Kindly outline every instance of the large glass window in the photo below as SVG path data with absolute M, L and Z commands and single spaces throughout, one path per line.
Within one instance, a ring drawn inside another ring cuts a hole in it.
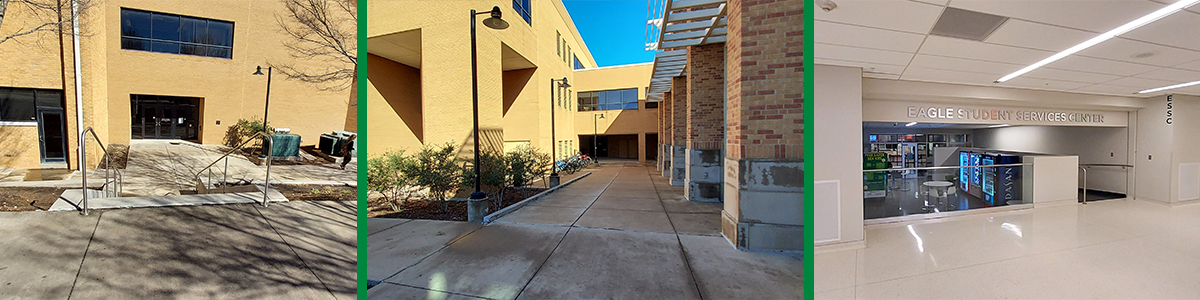
M 578 70 L 579 69 L 583 69 L 584 67 L 580 60 L 579 60 L 577 56 L 575 56 L 574 59 L 574 69 Z
M 531 25 L 531 5 L 530 0 L 513 0 L 513 8 L 527 23 Z
M 232 58 L 233 23 L 231 22 L 145 11 L 122 8 L 121 13 L 122 21 L 121 32 L 123 49 L 224 58 Z
M 637 88 L 587 92 L 578 92 L 578 111 L 611 110 L 638 109 L 638 97 Z
M 50 90 L 23 88 L 18 88 L 0 87 L 0 121 L 36 121 L 36 115 L 37 107 L 54 107 L 61 108 L 63 94 L 61 90 Z

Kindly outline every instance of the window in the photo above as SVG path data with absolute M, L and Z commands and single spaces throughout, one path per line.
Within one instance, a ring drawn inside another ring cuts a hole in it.
M 645 104 L 645 107 L 646 109 L 657 108 L 659 107 L 659 102 L 651 102 L 647 101 Z
M 579 69 L 583 69 L 584 67 L 581 62 L 576 55 L 574 58 L 574 69 L 578 70 Z
M 0 87 L 0 121 L 36 121 L 36 112 L 38 107 L 51 107 L 62 108 L 63 94 L 61 90 L 48 90 L 40 89 Z
M 563 45 L 561 37 L 561 33 L 560 33 L 556 31 L 556 47 L 557 55 L 561 57 L 562 55 L 562 51 Z
M 123 49 L 224 58 L 232 58 L 233 23 L 231 22 L 152 12 L 121 8 L 121 44 Z
M 531 25 L 531 0 L 513 0 L 513 8 L 527 23 Z
M 637 88 L 630 88 L 628 89 L 612 90 L 588 92 L 582 92 L 578 93 L 578 111 L 611 110 L 634 109 L 638 109 L 638 97 Z

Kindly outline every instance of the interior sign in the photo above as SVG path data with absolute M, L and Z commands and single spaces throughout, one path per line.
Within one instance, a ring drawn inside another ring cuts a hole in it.
M 1079 113 L 1055 111 L 1016 110 L 959 108 L 947 107 L 927 107 L 909 106 L 907 112 L 908 118 L 944 120 L 950 119 L 971 120 L 1004 121 L 1013 120 L 1018 121 L 1041 122 L 1070 123 L 1104 123 L 1104 114 Z
M 1166 99 L 1167 99 L 1166 104 L 1166 123 L 1168 124 L 1172 124 L 1173 120 L 1172 119 L 1172 96 L 1174 95 L 1168 95 Z

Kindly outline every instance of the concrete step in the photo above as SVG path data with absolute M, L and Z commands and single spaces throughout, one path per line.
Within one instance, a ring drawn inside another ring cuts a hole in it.
M 99 209 L 132 208 L 151 207 L 184 206 L 231 204 L 261 203 L 263 199 L 262 186 L 258 186 L 258 191 L 214 194 L 152 196 L 130 197 L 104 197 L 99 190 L 88 190 L 88 210 Z M 78 211 L 83 197 L 83 189 L 70 189 L 64 191 L 57 201 L 52 205 L 49 211 Z M 267 194 L 268 202 L 282 202 L 289 201 L 275 189 L 271 189 Z

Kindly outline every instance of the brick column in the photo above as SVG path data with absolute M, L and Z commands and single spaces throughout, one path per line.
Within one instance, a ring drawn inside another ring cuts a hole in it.
M 671 150 L 673 146 L 673 108 L 674 102 L 670 91 L 666 91 L 663 96 L 663 100 L 659 108 L 662 112 L 662 116 L 661 120 L 663 131 L 659 134 L 663 142 L 660 148 L 660 159 L 664 162 L 661 169 L 663 177 L 669 178 L 671 173 Z
M 723 187 L 722 147 L 724 140 L 724 93 L 725 47 L 723 43 L 689 47 L 687 56 L 686 71 L 688 109 L 686 118 L 687 144 L 686 152 L 685 197 L 691 201 L 708 202 L 718 202 L 722 201 Z
M 687 118 L 688 107 L 691 105 L 687 100 L 687 86 L 686 77 L 672 77 L 671 95 L 673 99 L 672 118 L 672 137 L 670 181 L 672 186 L 684 186 L 686 174 Z
M 722 215 L 722 234 L 740 249 L 800 251 L 803 245 L 803 105 L 803 0 L 752 1 L 748 0 L 730 0 L 728 4 L 727 71 L 727 114 L 724 199 L 725 203 Z

